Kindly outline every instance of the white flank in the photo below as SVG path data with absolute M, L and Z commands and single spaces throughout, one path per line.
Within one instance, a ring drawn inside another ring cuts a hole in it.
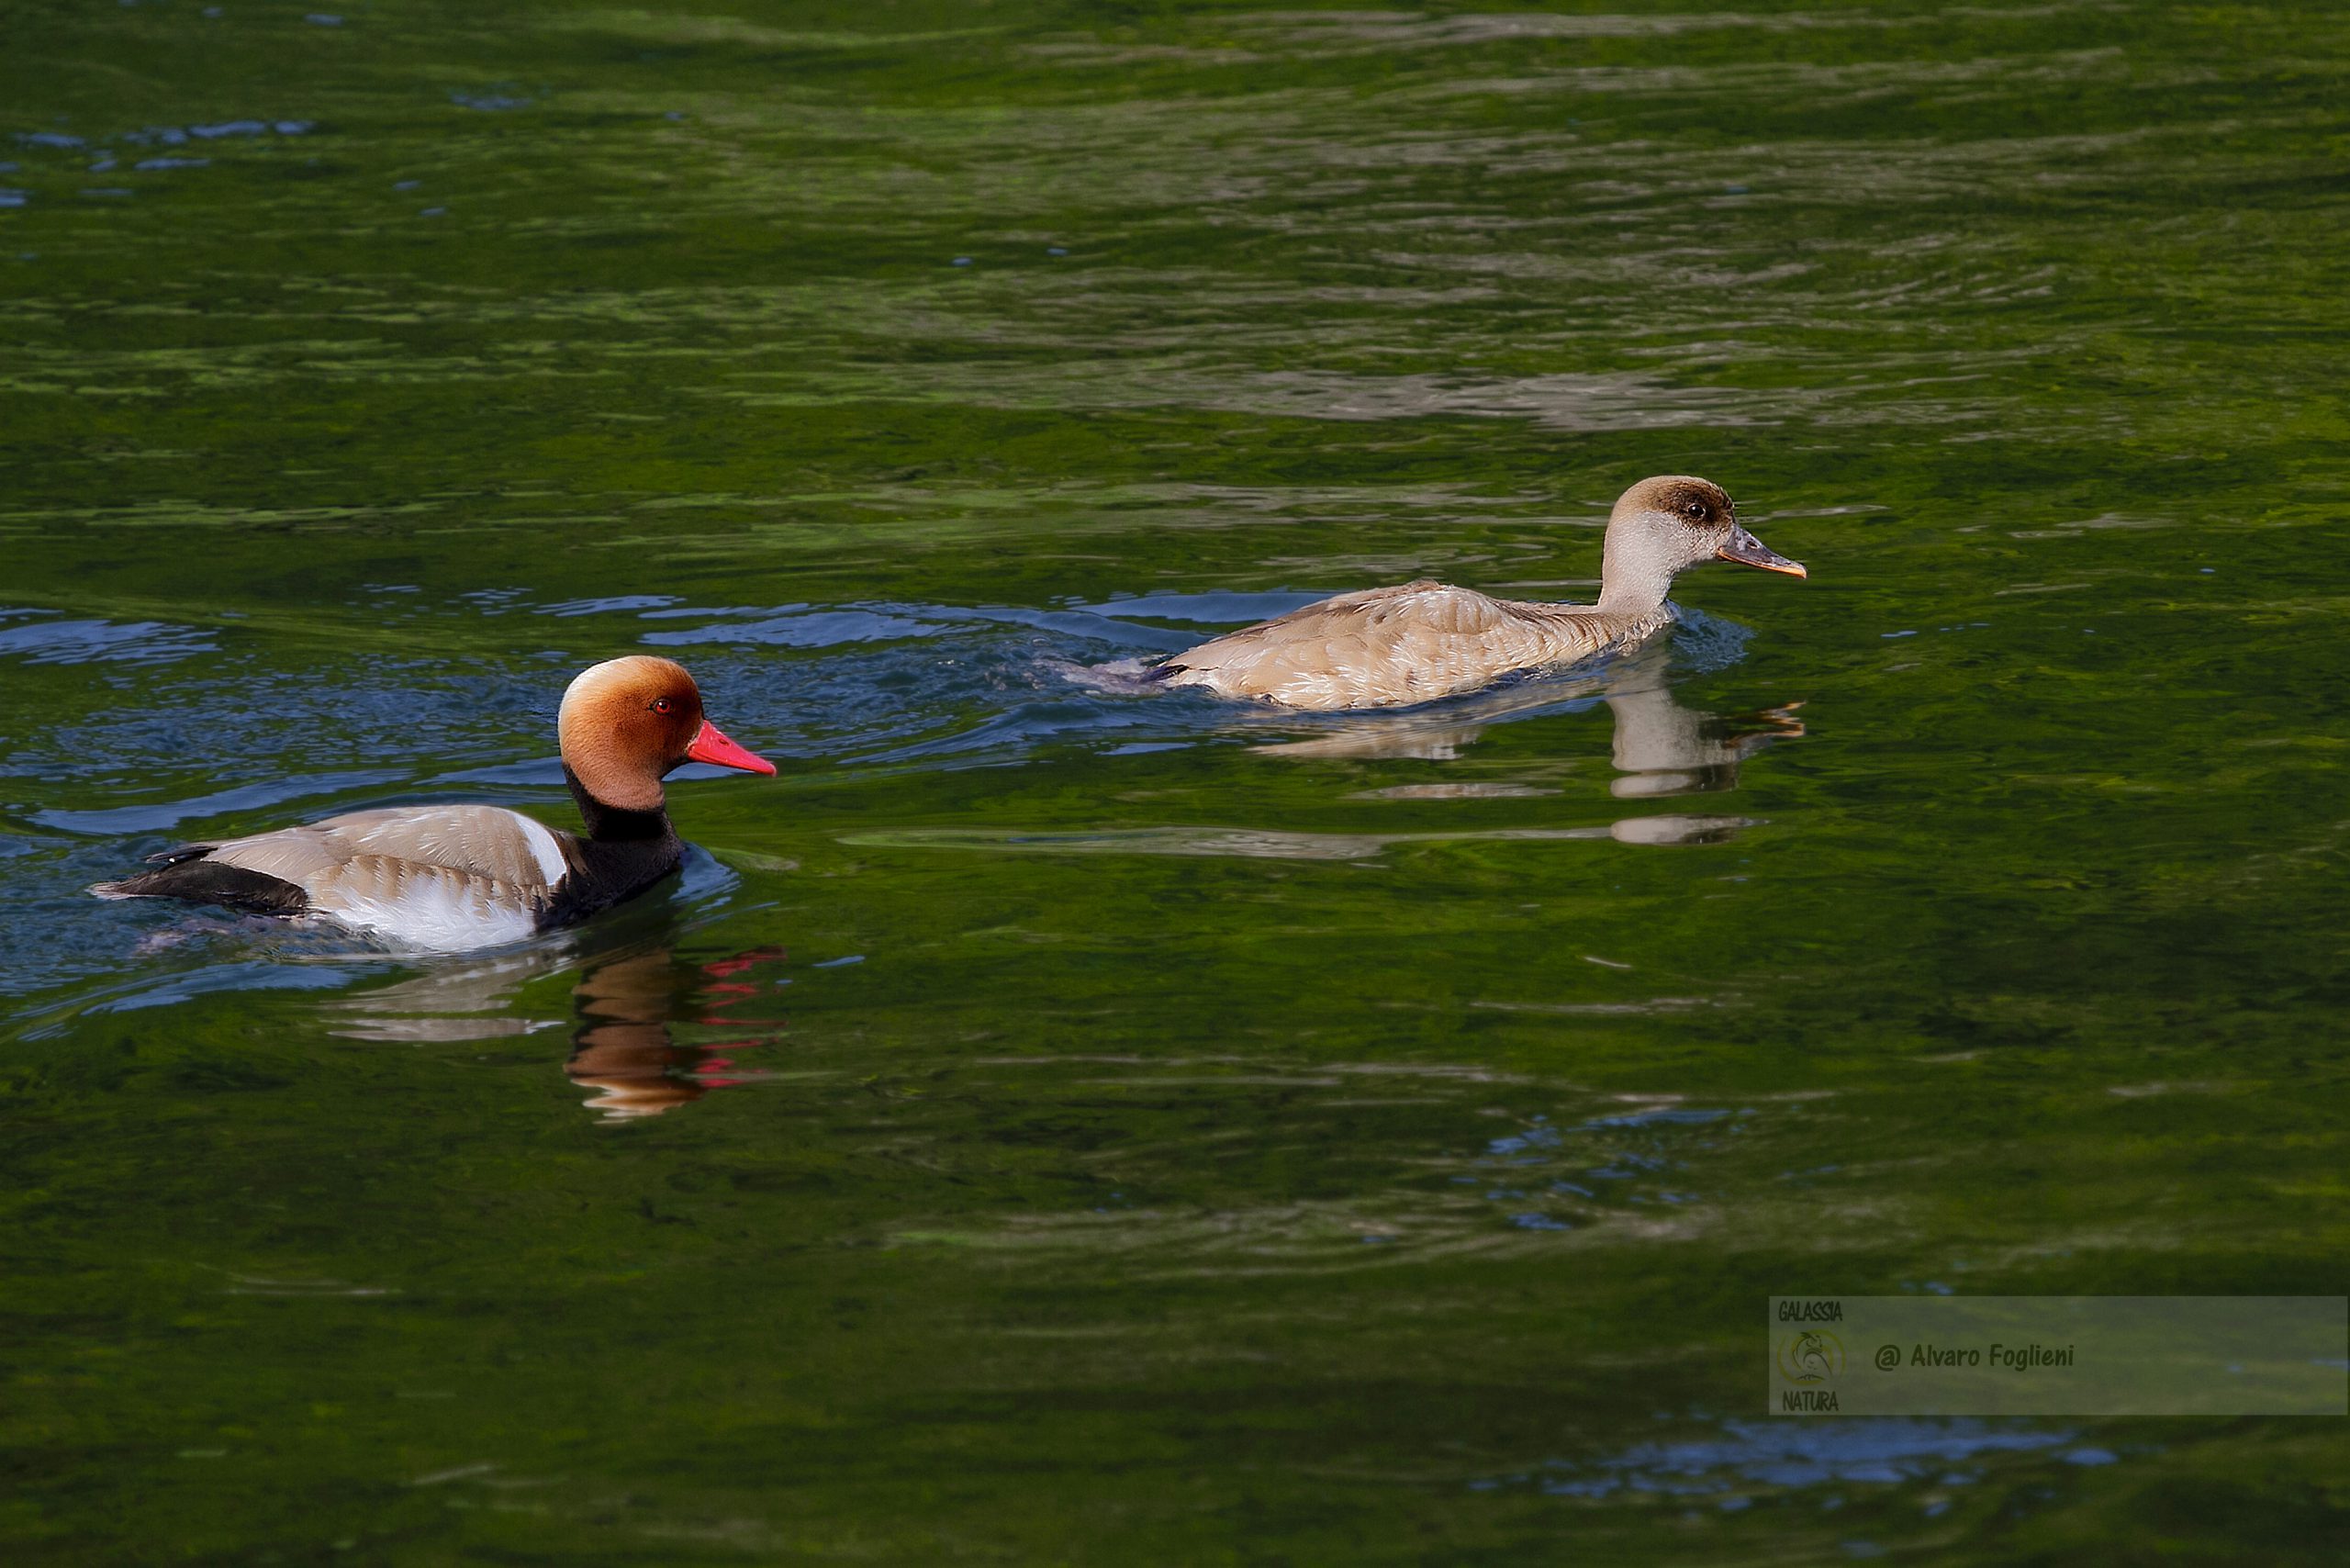
M 499 885 L 436 866 L 412 865 L 391 894 L 344 882 L 313 893 L 315 912 L 349 927 L 382 936 L 402 945 L 432 951 L 455 952 L 525 940 L 536 932 L 534 911 L 509 897 L 498 898 Z
M 552 890 L 567 874 L 569 868 L 554 833 L 540 823 L 519 813 L 513 813 L 528 846 L 539 867 L 544 885 Z

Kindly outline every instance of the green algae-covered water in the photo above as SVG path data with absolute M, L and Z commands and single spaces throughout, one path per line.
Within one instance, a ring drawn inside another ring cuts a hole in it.
M 1695 3 L 1501 10 L 897 0 L 680 6 L 88 2 L 0 6 L 0 1104 L 5 1552 L 11 1562 L 1965 1562 L 2336 1561 L 2350 1548 L 2345 1426 L 2327 1419 L 1774 1419 L 1762 1403 L 1773 1293 L 2340 1294 L 2344 1290 L 2350 733 L 2344 390 L 2350 21 L 2321 5 Z M 554 701 L 576 667 L 628 650 L 675 655 L 780 778 L 681 777 L 670 799 L 697 857 L 662 893 L 559 941 L 438 961 L 81 890 L 167 845 L 393 802 L 479 798 L 571 823 L 553 754 Z M 1710 567 L 1682 579 L 1685 623 L 1637 657 L 1402 714 L 1301 720 L 1069 678 L 1340 590 L 1430 575 L 1514 596 L 1584 597 L 1613 496 L 1651 472 L 1704 473 L 1809 582 Z

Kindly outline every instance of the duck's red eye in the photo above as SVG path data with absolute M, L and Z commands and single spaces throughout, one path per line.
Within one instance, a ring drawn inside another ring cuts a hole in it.
M 650 705 L 651 711 L 663 716 L 668 716 L 676 711 L 676 705 L 672 698 L 665 696 L 655 699 Z

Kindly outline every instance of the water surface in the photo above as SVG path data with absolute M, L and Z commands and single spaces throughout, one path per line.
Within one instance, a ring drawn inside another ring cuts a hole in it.
M 2344 1287 L 2344 20 L 2331 6 L 1877 3 L 1512 10 L 987 4 L 298 6 L 166 3 L 0 9 L 0 839 L 9 1468 L 0 1527 L 13 1562 L 1553 1562 L 2339 1560 L 2346 1444 L 2326 1422 L 1774 1422 L 1762 1411 L 1764 1300 L 1774 1292 L 2341 1293 Z M 488 799 L 569 823 L 551 730 L 570 672 L 631 649 L 688 661 L 720 722 L 782 776 L 680 778 L 672 804 L 700 853 L 673 889 L 564 939 L 452 961 L 80 892 L 164 845 L 398 801 Z M 1682 580 L 1688 623 L 1637 657 L 1404 714 L 1299 719 L 1069 680 L 1340 589 L 1429 575 L 1522 596 L 1585 594 L 1613 496 L 1656 471 L 1713 476 L 1808 583 L 1711 567 Z

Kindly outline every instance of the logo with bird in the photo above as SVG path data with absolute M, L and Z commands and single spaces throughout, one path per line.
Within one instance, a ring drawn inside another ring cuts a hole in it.
M 1785 1379 L 1797 1384 L 1816 1384 L 1830 1382 L 1841 1372 L 1845 1352 L 1837 1336 L 1823 1329 L 1807 1329 L 1789 1336 L 1779 1348 L 1778 1367 Z

